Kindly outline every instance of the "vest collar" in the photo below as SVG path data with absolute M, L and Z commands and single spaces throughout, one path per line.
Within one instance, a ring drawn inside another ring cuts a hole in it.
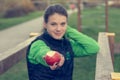
M 46 30 L 43 34 L 44 39 L 48 41 L 46 42 L 50 42 L 49 43 L 54 45 L 55 46 L 61 46 L 63 43 L 65 39 L 63 36 L 63 39 L 57 40 L 59 39 L 55 39 L 50 35 L 49 34 Z

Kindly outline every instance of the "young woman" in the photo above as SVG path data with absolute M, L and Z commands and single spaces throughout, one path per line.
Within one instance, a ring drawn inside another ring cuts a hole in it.
M 39 36 L 32 42 L 28 48 L 27 55 L 27 62 L 28 68 L 29 80 L 72 80 L 73 70 L 74 58 L 83 56 L 92 55 L 97 53 L 99 49 L 99 47 L 96 41 L 95 40 L 76 30 L 67 25 L 68 17 L 68 15 L 65 9 L 60 5 L 52 5 L 47 8 L 44 14 L 44 25 L 43 25 L 45 30 L 44 30 L 43 34 Z M 48 55 L 48 53 L 52 53 L 53 52 L 56 51 L 58 52 L 60 56 L 60 61 L 56 64 L 55 62 L 53 65 L 49 65 L 45 59 L 44 57 Z

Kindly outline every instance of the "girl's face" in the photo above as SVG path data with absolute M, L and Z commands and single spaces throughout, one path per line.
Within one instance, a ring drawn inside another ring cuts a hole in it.
M 49 15 L 48 22 L 46 23 L 44 23 L 44 27 L 51 36 L 55 39 L 61 39 L 64 35 L 66 31 L 67 27 L 67 17 L 63 15 L 56 13 L 54 14 L 50 16 Z

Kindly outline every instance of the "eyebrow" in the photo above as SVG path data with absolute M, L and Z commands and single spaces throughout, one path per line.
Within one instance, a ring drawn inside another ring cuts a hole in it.
M 52 22 L 51 24 L 58 24 L 56 22 Z
M 66 24 L 66 22 L 62 22 L 61 24 Z

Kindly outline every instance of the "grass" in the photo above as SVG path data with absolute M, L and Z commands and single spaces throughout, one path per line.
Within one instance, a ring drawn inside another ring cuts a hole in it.
M 27 69 L 26 65 L 27 67 L 26 62 L 26 60 L 24 59 L 22 60 L 18 63 L 15 65 L 10 69 L 6 72 L 4 74 L 0 75 L 0 80 L 28 80 Z
M 0 30 L 1 30 L 12 27 L 15 25 L 22 23 L 26 21 L 32 20 L 32 19 L 40 17 L 42 14 L 43 16 L 43 12 L 42 11 L 40 12 L 37 11 L 37 12 L 30 13 L 25 16 L 12 18 L 0 18 Z
M 120 74 L 120 54 L 115 54 L 114 57 L 115 58 L 114 61 L 114 70 L 115 72 L 119 72 Z
M 84 9 L 82 13 L 82 32 L 96 39 L 97 41 L 98 33 L 100 32 L 104 32 L 105 30 L 105 22 L 104 17 L 105 19 L 104 13 L 104 9 L 102 8 L 94 8 L 90 9 Z M 96 57 L 96 55 L 91 56 L 78 58 L 75 58 L 74 71 L 73 80 L 94 80 L 95 76 Z M 15 65 L 5 73 L 4 74 L 0 76 L 0 80 L 28 80 L 26 64 L 26 62 L 24 58 L 23 60 L 19 62 L 19 63 Z M 120 10 L 115 8 L 111 8 L 110 10 L 109 8 L 109 32 L 113 32 L 117 34 L 116 35 L 115 39 L 118 43 L 120 39 L 119 38 L 119 33 L 120 35 L 119 29 L 120 31 L 119 27 L 120 23 L 119 20 L 120 22 Z M 115 54 L 114 57 L 114 68 L 115 72 L 120 72 L 120 54 Z M 75 13 L 69 17 L 69 21 L 68 24 L 73 27 L 76 28 L 78 28 L 73 26 L 77 26 L 77 14 Z
M 78 58 L 75 58 L 74 71 L 73 80 L 94 80 L 95 78 L 95 73 L 96 59 L 96 55 L 91 56 Z M 1 80 L 28 80 L 27 69 L 26 65 L 26 61 L 24 58 L 23 60 L 19 62 L 19 63 L 15 65 L 5 73 L 2 75 L 0 77 Z M 114 61 L 114 68 L 115 72 L 120 72 L 120 68 L 119 64 L 120 66 L 120 60 L 119 62 L 120 58 L 120 54 L 115 54 Z
M 82 16 L 82 32 L 88 35 L 89 36 L 90 36 L 97 40 L 99 32 L 105 32 L 105 18 L 104 9 L 101 7 L 97 8 L 89 9 L 84 9 L 82 13 L 81 12 Z M 75 64 L 74 73 L 73 78 L 74 76 L 74 80 L 94 80 L 95 76 L 95 70 L 96 56 L 89 56 L 87 57 L 75 59 Z M 120 31 L 119 33 L 120 26 L 119 28 L 120 24 L 120 16 L 119 12 L 120 12 L 118 9 L 114 8 L 110 8 L 109 11 L 109 32 L 114 32 L 116 34 L 115 39 L 115 41 L 119 43 L 120 41 L 120 36 L 119 38 Z M 116 72 L 120 72 L 120 60 L 119 62 L 120 58 L 120 54 L 115 54 L 114 57 L 114 71 Z M 70 19 L 69 23 L 72 27 L 76 28 L 78 28 L 73 26 L 77 26 L 77 20 L 76 22 L 77 17 L 77 15 L 75 12 L 73 15 L 69 17 Z
M 96 62 L 96 55 L 91 56 L 78 58 L 75 58 L 74 69 L 74 71 L 73 80 L 94 80 L 95 76 L 94 78 L 95 74 L 95 70 Z
M 105 12 L 103 8 L 104 7 L 98 7 L 100 8 L 95 8 L 85 9 L 81 12 L 82 18 L 81 17 L 82 21 L 82 25 L 81 29 L 82 27 L 82 32 L 96 39 L 97 41 L 98 33 L 101 32 L 105 32 L 105 16 L 104 12 Z M 120 27 L 120 21 L 119 23 L 120 19 L 120 10 L 117 8 L 109 8 L 109 16 L 108 20 L 109 18 L 108 22 L 109 20 L 108 24 L 109 22 L 108 26 L 109 24 L 108 28 L 108 32 L 113 32 L 117 35 L 115 35 L 115 40 L 116 42 L 120 42 L 120 36 L 119 38 L 120 33 L 120 29 L 119 25 Z M 70 17 L 69 25 L 70 24 L 73 28 L 75 25 L 75 29 L 77 25 L 77 20 L 76 22 L 77 17 L 77 13 L 72 14 L 75 16 Z

